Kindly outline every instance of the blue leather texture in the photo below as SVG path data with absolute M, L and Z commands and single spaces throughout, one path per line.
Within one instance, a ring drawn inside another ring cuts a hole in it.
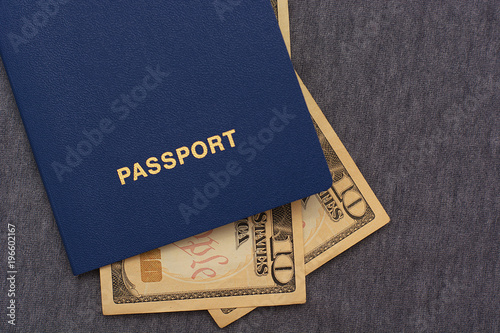
M 331 177 L 272 10 L 269 0 L 215 2 L 209 1 L 174 0 L 126 1 L 3 0 L 0 4 L 0 51 L 73 271 L 77 275 L 310 195 L 326 189 L 331 185 Z

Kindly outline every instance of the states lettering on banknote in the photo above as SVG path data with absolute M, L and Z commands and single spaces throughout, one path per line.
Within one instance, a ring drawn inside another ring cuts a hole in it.
M 282 286 L 293 283 L 294 275 L 294 269 L 293 240 L 291 204 L 287 204 L 276 208 L 271 211 L 273 215 L 272 218 L 274 222 L 273 225 L 273 235 L 271 239 L 271 256 L 274 261 L 271 268 L 274 281 L 278 284 Z

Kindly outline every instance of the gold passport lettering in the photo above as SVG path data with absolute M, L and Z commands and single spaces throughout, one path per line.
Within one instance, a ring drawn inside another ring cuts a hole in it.
M 186 162 L 185 160 L 191 155 L 198 159 L 202 159 L 207 156 L 208 152 L 214 154 L 218 151 L 224 151 L 228 143 L 231 148 L 235 147 L 233 135 L 235 133 L 235 129 L 233 129 L 222 133 L 222 137 L 219 135 L 212 136 L 203 141 L 197 141 L 192 144 L 191 147 L 183 146 L 176 149 L 174 153 L 169 151 L 165 152 L 160 156 L 160 160 L 157 157 L 151 157 L 147 159 L 145 163 L 146 169 L 138 162 L 133 165 L 132 170 L 128 167 L 123 167 L 116 170 L 122 186 L 126 184 L 126 179 L 132 176 L 134 181 L 137 181 L 141 177 L 145 178 L 151 175 L 155 175 L 162 171 L 162 165 L 158 162 L 161 160 L 164 163 L 163 168 L 167 170 L 175 168 L 178 164 L 182 165 Z

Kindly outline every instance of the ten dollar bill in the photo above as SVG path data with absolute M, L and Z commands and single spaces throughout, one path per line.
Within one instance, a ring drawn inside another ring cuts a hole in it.
M 301 209 L 301 203 L 297 201 L 233 223 L 104 267 L 100 269 L 103 312 L 106 315 L 197 310 L 226 307 L 297 304 L 305 302 L 305 279 Z

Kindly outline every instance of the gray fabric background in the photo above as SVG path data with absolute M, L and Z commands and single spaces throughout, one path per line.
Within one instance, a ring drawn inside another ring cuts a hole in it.
M 307 280 L 308 302 L 304 305 L 259 309 L 227 328 L 228 332 L 278 331 L 289 332 L 385 332 L 389 331 L 498 332 L 500 325 L 499 183 L 500 75 L 499 59 L 500 41 L 500 1 L 364 1 L 290 0 L 293 59 L 296 68 L 392 219 L 390 224 L 310 275 Z M 0 67 L 0 273 L 3 279 L 6 269 L 6 223 L 17 225 L 18 267 L 16 332 L 96 332 L 219 331 L 207 312 L 153 314 L 105 317 L 101 313 L 98 270 L 73 278 L 52 214 L 4 69 Z M 0 331 L 11 331 L 6 315 L 6 283 L 2 281 L 0 293 Z

